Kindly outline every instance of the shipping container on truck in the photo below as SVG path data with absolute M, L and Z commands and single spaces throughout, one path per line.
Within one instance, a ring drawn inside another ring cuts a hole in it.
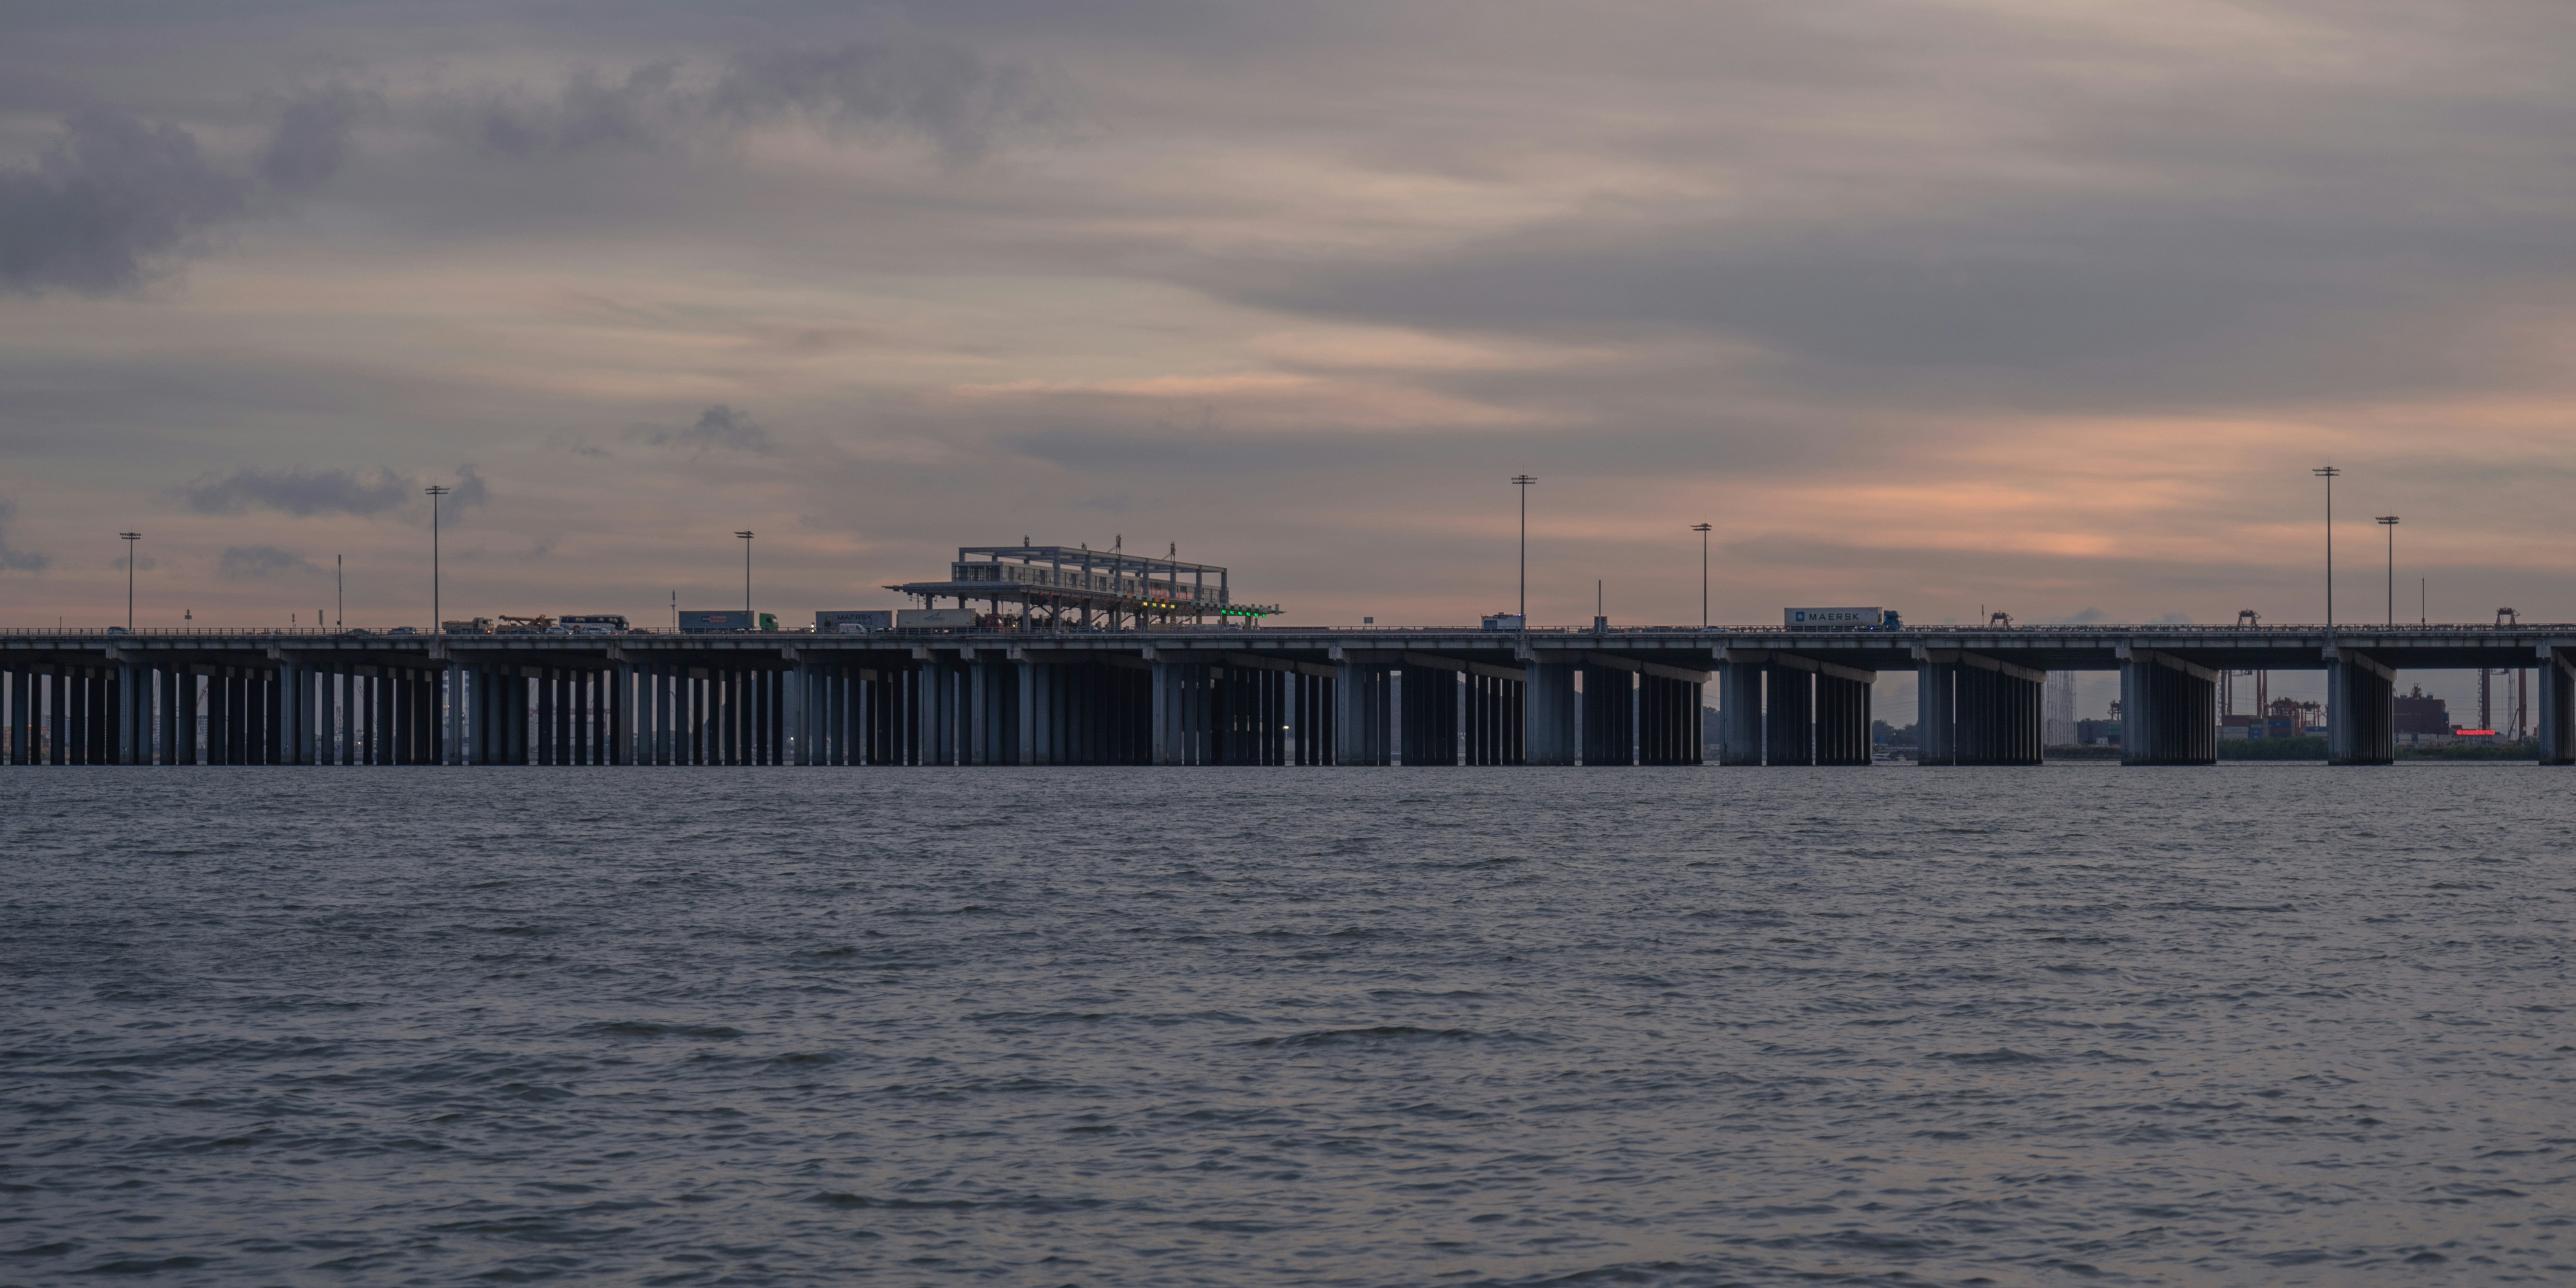
M 916 630 L 971 630 L 977 625 L 977 614 L 971 609 L 926 608 L 898 610 L 896 617 L 897 629 Z
M 815 631 L 820 634 L 855 633 L 889 630 L 894 626 L 895 610 L 821 610 L 816 612 Z
M 1795 630 L 1861 630 L 1878 628 L 1885 620 L 1885 610 L 1875 607 L 1792 607 L 1784 610 L 1785 627 Z
M 690 633 L 741 632 L 754 630 L 753 614 L 745 610 L 680 610 L 678 614 L 679 631 Z

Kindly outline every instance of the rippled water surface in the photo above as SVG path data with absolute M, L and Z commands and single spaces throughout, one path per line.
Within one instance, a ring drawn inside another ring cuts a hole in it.
M 2575 1282 L 2576 1064 L 2568 964 L 2574 771 L 2480 765 L 2168 770 L 0 770 L 0 1284 L 119 1270 L 184 1284 L 616 1283 L 1397 1284 L 1905 1282 L 2279 1284 Z

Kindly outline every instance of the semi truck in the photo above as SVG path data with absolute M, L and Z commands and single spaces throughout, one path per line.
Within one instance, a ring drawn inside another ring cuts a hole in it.
M 1897 613 L 1877 607 L 1792 607 L 1784 609 L 1784 625 L 1790 630 L 1865 630 L 1896 629 L 1902 625 Z

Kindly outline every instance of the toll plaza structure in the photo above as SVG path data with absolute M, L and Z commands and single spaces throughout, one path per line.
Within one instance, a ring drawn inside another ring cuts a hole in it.
M 946 580 L 891 584 L 884 588 L 922 599 L 926 608 L 952 597 L 961 609 L 978 600 L 988 604 L 994 624 L 1016 629 L 1147 629 L 1153 626 L 1206 625 L 1208 620 L 1254 622 L 1279 613 L 1279 606 L 1233 603 L 1227 568 L 1168 559 L 1150 559 L 1115 550 L 1024 544 L 1016 546 L 960 547 Z
M 2119 671 L 2127 765 L 2204 765 L 2216 762 L 2216 678 L 2226 669 L 2326 671 L 2330 761 L 2359 766 L 2394 760 L 2394 677 L 2400 668 L 2529 667 L 2539 672 L 2540 760 L 2576 764 L 2576 625 L 2373 627 L 1697 628 L 1559 629 L 1220 627 L 1079 631 L 1068 613 L 1012 618 L 1014 629 L 813 634 L 759 631 L 556 636 L 254 631 L 0 630 L 0 721 L 8 764 L 1019 765 L 1692 765 L 1702 761 L 1701 709 L 1714 680 L 1723 766 L 1868 765 L 1873 684 L 1882 672 L 1910 669 L 1918 679 L 1918 758 L 1925 765 L 2029 765 L 2041 761 L 2041 682 L 2048 670 Z

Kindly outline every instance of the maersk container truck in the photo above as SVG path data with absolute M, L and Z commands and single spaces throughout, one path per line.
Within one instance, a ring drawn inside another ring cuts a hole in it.
M 1874 630 L 1882 626 L 1889 615 L 1878 607 L 1792 607 L 1784 610 L 1786 628 L 1797 630 Z

